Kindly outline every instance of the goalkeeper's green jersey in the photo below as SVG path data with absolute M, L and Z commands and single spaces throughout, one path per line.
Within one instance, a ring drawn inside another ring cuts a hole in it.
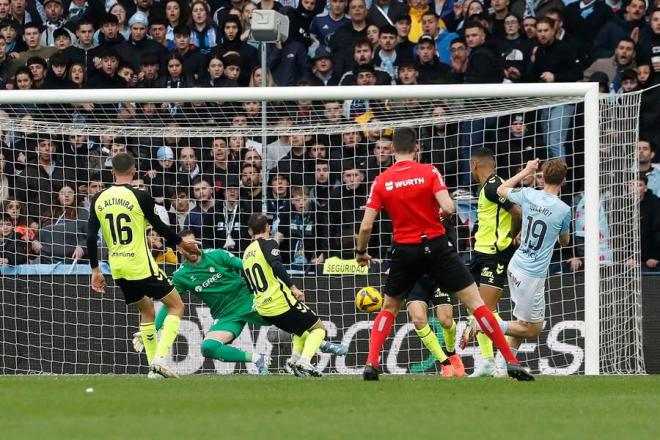
M 249 313 L 253 310 L 253 296 L 242 276 L 242 261 L 225 250 L 203 250 L 199 261 L 193 265 L 186 261 L 182 265 L 173 275 L 172 282 L 179 293 L 189 292 L 199 298 L 210 308 L 212 317 L 216 319 L 229 316 L 242 316 Z

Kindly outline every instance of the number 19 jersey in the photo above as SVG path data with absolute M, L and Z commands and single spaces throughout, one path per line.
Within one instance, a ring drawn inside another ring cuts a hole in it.
M 153 211 L 153 201 L 147 193 L 134 188 L 129 185 L 113 185 L 95 196 L 91 208 L 94 212 L 90 216 L 90 222 L 97 219 L 102 231 L 103 239 L 109 250 L 109 263 L 113 279 L 141 280 L 159 273 L 157 264 L 152 256 L 146 237 L 147 219 L 148 215 L 145 211 L 149 205 Z
M 528 276 L 536 278 L 546 278 L 547 272 L 558 236 L 569 233 L 571 218 L 571 208 L 555 195 L 539 190 L 525 188 L 509 190 L 508 195 L 509 200 L 521 206 L 523 215 L 520 247 L 516 251 L 509 264 Z

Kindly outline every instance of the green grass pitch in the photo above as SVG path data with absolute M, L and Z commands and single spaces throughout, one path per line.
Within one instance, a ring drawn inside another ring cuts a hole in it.
M 257 438 L 262 439 L 462 439 L 635 439 L 660 438 L 660 376 L 622 377 L 540 377 L 532 384 L 500 379 L 479 379 L 445 380 L 432 375 L 381 376 L 380 382 L 363 382 L 360 377 L 330 377 L 301 379 L 285 376 L 262 377 L 243 375 L 228 376 L 198 376 L 156 381 L 134 376 L 0 377 L 0 438 L 7 439 L 215 439 Z

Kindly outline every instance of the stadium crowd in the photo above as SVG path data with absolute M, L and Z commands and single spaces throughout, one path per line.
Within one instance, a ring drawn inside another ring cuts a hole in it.
M 269 86 L 306 86 L 452 84 L 595 81 L 603 92 L 622 94 L 643 90 L 640 121 L 638 190 L 641 196 L 642 248 L 640 264 L 645 271 L 660 271 L 660 169 L 655 147 L 660 144 L 660 88 L 654 86 L 660 83 L 660 2 L 593 0 L 467 0 L 368 0 L 203 1 L 155 0 L 0 0 L 0 88 L 11 89 L 259 87 L 264 73 Z M 385 119 L 398 112 L 424 112 L 439 118 L 448 110 L 443 102 L 299 101 L 269 112 L 269 124 L 284 127 L 308 123 L 319 125 L 357 121 L 364 128 L 332 135 L 295 134 L 269 138 L 264 149 L 259 134 L 209 138 L 172 136 L 144 137 L 72 135 L 61 137 L 39 135 L 28 130 L 2 133 L 0 164 L 0 198 L 2 202 L 0 263 L 14 265 L 32 262 L 70 262 L 86 259 L 85 238 L 90 199 L 111 182 L 110 157 L 128 150 L 138 159 L 139 173 L 134 184 L 148 189 L 160 204 L 156 207 L 165 223 L 192 229 L 205 245 L 240 253 L 248 245 L 247 216 L 262 209 L 262 169 L 267 170 L 267 213 L 280 239 L 285 261 L 294 267 L 311 268 L 330 258 L 352 259 L 354 238 L 372 179 L 393 162 L 389 130 L 368 130 L 365 122 Z M 484 145 L 494 150 L 500 163 L 499 174 L 506 179 L 531 157 L 563 157 L 576 170 L 582 169 L 582 106 L 566 103 L 540 111 L 420 127 L 421 161 L 437 164 L 457 200 L 468 200 L 475 194 L 469 170 L 470 149 Z M 146 104 L 2 105 L 2 117 L 20 119 L 27 127 L 32 120 L 170 127 L 221 125 L 239 128 L 260 127 L 261 102 L 192 104 L 167 102 Z M 259 43 L 250 39 L 250 16 L 255 9 L 274 9 L 290 17 L 290 36 L 284 43 L 268 43 L 268 72 L 258 66 Z M 584 226 L 581 174 L 576 171 L 566 196 L 574 209 L 576 245 L 556 258 L 555 271 L 576 271 L 582 267 Z M 376 226 L 370 246 L 375 257 L 386 258 L 391 227 L 385 218 Z M 176 263 L 176 257 L 153 232 L 148 238 L 160 262 Z M 602 256 L 607 264 L 608 221 L 601 211 Z M 470 230 L 464 231 L 461 249 L 469 247 Z M 525 185 L 543 185 L 541 175 Z

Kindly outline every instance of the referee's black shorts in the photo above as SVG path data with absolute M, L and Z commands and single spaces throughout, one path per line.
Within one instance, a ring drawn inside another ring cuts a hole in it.
M 407 297 L 416 283 L 423 275 L 427 275 L 438 285 L 450 292 L 457 292 L 473 284 L 474 280 L 468 269 L 458 255 L 454 247 L 449 245 L 447 237 L 443 235 L 420 244 L 400 244 L 394 243 L 391 250 L 391 256 L 390 271 L 384 289 L 385 294 L 392 297 Z
M 162 299 L 175 289 L 165 274 L 161 270 L 157 275 L 153 275 L 147 278 L 139 280 L 128 280 L 121 278 L 114 281 L 120 288 L 124 296 L 126 304 L 129 305 L 139 302 L 146 296 L 158 300 Z

